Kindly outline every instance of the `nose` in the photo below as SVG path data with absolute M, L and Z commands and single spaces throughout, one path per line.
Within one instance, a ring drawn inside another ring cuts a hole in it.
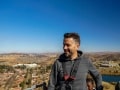
M 68 48 L 67 47 L 65 44 L 63 47 L 64 50 Z

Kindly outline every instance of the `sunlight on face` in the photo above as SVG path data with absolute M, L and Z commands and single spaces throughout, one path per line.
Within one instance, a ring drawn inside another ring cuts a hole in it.
M 78 52 L 79 46 L 79 44 L 72 38 L 65 38 L 63 42 L 63 48 L 64 52 L 67 57 L 71 57 L 77 50 Z

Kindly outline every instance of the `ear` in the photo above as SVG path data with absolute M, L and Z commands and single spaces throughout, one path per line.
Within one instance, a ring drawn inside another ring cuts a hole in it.
M 77 48 L 78 50 L 80 46 L 77 42 Z

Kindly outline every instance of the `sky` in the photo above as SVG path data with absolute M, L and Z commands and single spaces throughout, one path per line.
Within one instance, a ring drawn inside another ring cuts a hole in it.
M 80 48 L 83 52 L 102 52 L 106 51 L 111 52 L 120 52 L 120 0 L 0 0 L 0 53 L 21 52 L 31 53 L 54 52 L 62 52 L 63 50 L 63 37 L 64 33 L 69 32 L 75 32 L 79 34 L 81 39 L 81 43 Z

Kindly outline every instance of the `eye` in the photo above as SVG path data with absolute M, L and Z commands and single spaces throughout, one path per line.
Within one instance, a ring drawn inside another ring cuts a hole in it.
M 65 44 L 64 42 L 63 46 L 65 46 L 69 47 L 71 45 L 69 44 Z
M 68 47 L 72 46 L 70 44 L 66 44 L 67 48 Z

